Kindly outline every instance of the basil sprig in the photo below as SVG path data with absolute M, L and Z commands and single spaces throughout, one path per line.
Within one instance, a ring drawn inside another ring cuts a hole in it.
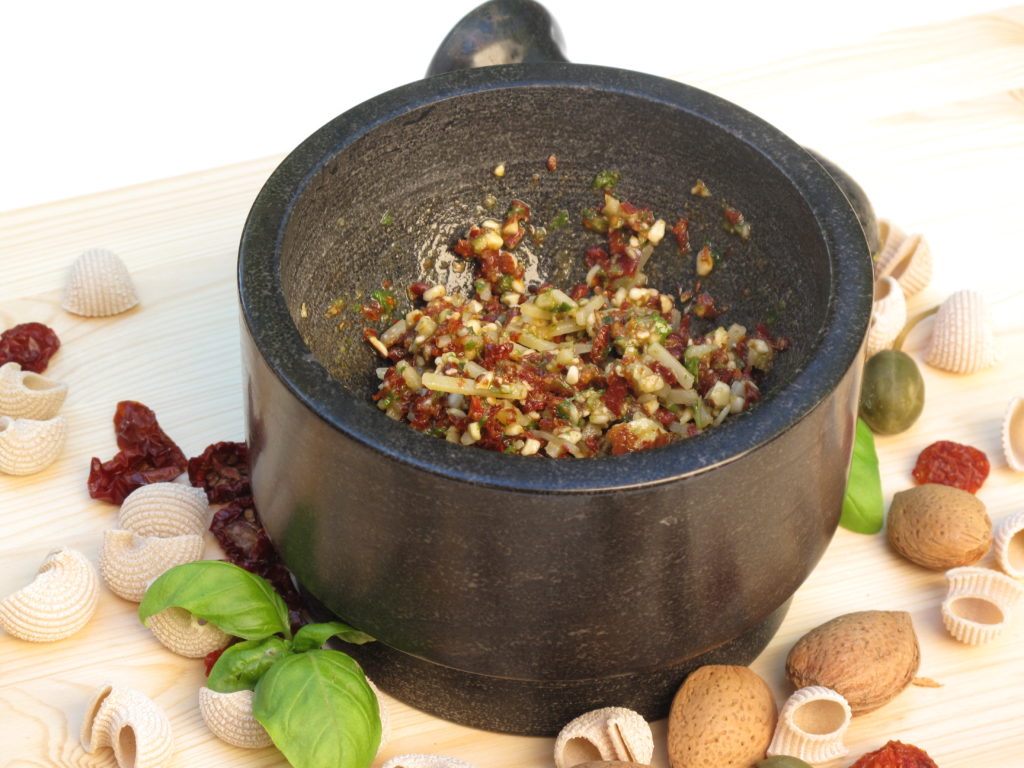
M 253 713 L 294 768 L 319 768 L 327 764 L 339 768 L 369 768 L 376 754 L 382 732 L 377 700 L 358 664 L 348 654 L 321 647 L 335 635 L 350 643 L 362 644 L 374 639 L 342 622 L 308 624 L 292 635 L 286 604 L 266 580 L 228 562 L 207 560 L 172 567 L 151 584 L 138 610 L 141 622 L 169 607 L 180 607 L 244 640 L 226 648 L 212 668 L 206 686 L 222 693 L 253 689 Z
M 884 515 L 884 501 L 882 492 L 878 458 L 876 453 L 872 432 L 865 421 L 858 419 L 856 427 L 855 440 L 839 525 L 858 533 L 873 534 L 881 531 Z

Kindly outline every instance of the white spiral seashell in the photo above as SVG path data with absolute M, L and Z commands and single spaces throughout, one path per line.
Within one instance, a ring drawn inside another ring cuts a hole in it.
M 1004 453 L 1008 466 L 1016 472 L 1024 472 L 1024 396 L 1016 396 L 1009 404 L 1002 425 L 1001 434 Z
M 253 690 L 243 690 L 227 693 L 216 692 L 204 686 L 199 689 L 199 708 L 203 719 L 210 731 L 220 739 L 234 746 L 253 749 L 269 746 L 274 742 L 262 724 L 254 717 L 252 709 Z
M 876 288 L 877 297 L 874 302 L 866 340 L 865 354 L 870 357 L 879 351 L 890 348 L 906 323 L 907 317 L 906 301 L 901 287 L 894 277 L 885 277 L 878 281 Z
M 952 294 L 941 304 L 935 318 L 931 337 L 925 358 L 929 365 L 955 373 L 968 374 L 992 366 L 997 360 L 994 338 L 994 332 L 989 308 L 982 295 L 976 291 L 962 290 Z
M 61 547 L 49 553 L 38 570 L 38 575 L 30 584 L 0 601 L 0 625 L 10 635 L 30 642 L 52 642 L 66 638 L 78 632 L 88 621 L 96 609 L 99 593 L 99 581 L 95 566 L 80 552 L 71 548 Z
M 1024 597 L 1024 586 L 1008 576 L 993 570 L 979 567 L 966 566 L 947 570 L 948 592 L 941 608 L 944 625 L 955 639 L 968 645 L 979 645 L 993 640 L 1008 626 L 1013 611 Z
M 80 254 L 70 268 L 60 305 L 67 311 L 84 317 L 95 317 L 115 315 L 125 311 L 136 305 L 139 299 L 129 273 L 121 258 L 107 249 L 93 249 Z
M 472 764 L 459 759 L 441 755 L 429 754 L 406 754 L 391 758 L 383 764 L 380 768 L 477 768 Z
M 0 416 L 0 472 L 12 475 L 28 475 L 41 471 L 56 461 L 66 442 L 67 425 L 65 417 L 60 415 L 46 420 L 40 420 Z
M 609 761 L 616 760 L 650 765 L 654 749 L 652 732 L 646 720 L 635 711 L 621 707 L 606 707 L 580 715 L 565 726 L 557 736 L 554 748 L 554 757 L 556 768 L 570 768 L 580 763 L 594 760 Z
M 933 261 L 929 245 L 920 234 L 906 235 L 901 229 L 884 219 L 878 223 L 881 245 L 875 265 L 875 279 L 879 280 L 891 276 L 899 282 L 905 296 L 909 298 L 922 290 L 930 282 L 933 271 Z
M 215 651 L 225 648 L 232 638 L 213 624 L 199 618 L 186 609 L 173 606 L 165 609 L 149 617 L 145 622 L 159 642 L 174 653 L 189 658 L 202 658 Z
M 172 482 L 159 482 L 141 486 L 130 493 L 123 502 L 118 515 L 118 527 L 143 536 L 168 537 L 189 534 L 202 536 L 209 528 L 211 513 L 207 497 L 203 489 Z
M 812 764 L 823 763 L 845 756 L 848 752 L 843 740 L 852 718 L 852 711 L 846 699 L 834 690 L 821 686 L 809 686 L 797 690 L 786 702 L 781 710 L 775 732 L 767 751 L 767 756 L 784 755 L 795 757 Z
M 1010 515 L 999 522 L 994 531 L 994 550 L 996 562 L 1003 572 L 1016 579 L 1024 579 L 1024 508 Z
M 22 418 L 40 420 L 47 420 L 56 416 L 64 402 L 67 392 L 67 385 L 31 371 L 23 371 L 20 364 L 16 362 L 9 362 L 0 366 L 0 415 L 12 418 Z
M 112 747 L 118 768 L 161 768 L 169 763 L 173 753 L 173 737 L 168 716 L 148 697 L 133 688 L 108 684 L 100 688 L 94 695 L 87 708 L 81 731 L 81 743 L 88 754 L 105 747 Z
M 113 593 L 129 601 L 141 602 L 150 583 L 171 567 L 201 559 L 204 548 L 204 538 L 197 535 L 185 535 L 169 537 L 142 536 L 121 529 L 106 530 L 99 563 L 101 576 Z

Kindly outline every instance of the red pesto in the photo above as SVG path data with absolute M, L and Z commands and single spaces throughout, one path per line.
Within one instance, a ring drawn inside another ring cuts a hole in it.
M 691 331 L 691 315 L 711 319 L 726 310 L 697 285 L 677 298 L 688 307 L 676 311 L 674 298 L 647 287 L 640 268 L 658 241 L 647 237 L 656 221 L 651 209 L 616 199 L 604 190 L 603 205 L 583 213 L 583 227 L 605 235 L 604 243 L 585 250 L 589 284 L 575 285 L 567 295 L 547 283 L 526 288 L 523 284 L 524 267 L 511 251 L 528 230 L 530 208 L 514 199 L 501 223 L 474 226 L 454 244 L 455 254 L 476 260 L 475 298 L 441 295 L 414 309 L 404 327 L 388 331 L 387 350 L 374 346 L 390 363 L 372 400 L 391 417 L 425 433 L 489 450 L 527 455 L 525 442 L 545 444 L 551 457 L 617 454 L 652 448 L 697 434 L 726 416 L 761 398 L 752 376 L 766 370 L 772 355 L 787 346 L 784 340 L 772 338 L 761 325 L 755 333 L 728 331 L 729 342 L 711 340 L 711 333 Z M 677 372 L 645 351 L 655 340 L 670 355 L 691 373 Z M 672 230 L 681 250 L 688 249 L 689 221 L 681 218 Z M 419 302 L 432 286 L 420 282 L 408 287 L 409 298 Z M 496 396 L 472 394 L 472 388 L 508 387 Z M 588 323 L 571 318 L 592 298 Z M 746 359 L 753 338 L 765 342 L 757 348 L 758 359 Z M 669 388 L 675 388 L 676 400 L 656 400 Z M 705 351 L 683 361 L 688 349 L 696 345 Z M 698 404 L 678 392 L 689 388 Z M 380 337 L 375 330 L 365 329 L 366 338 Z M 722 385 L 730 387 L 723 404 Z M 576 434 L 567 446 L 563 435 Z M 570 362 L 560 358 L 568 349 Z

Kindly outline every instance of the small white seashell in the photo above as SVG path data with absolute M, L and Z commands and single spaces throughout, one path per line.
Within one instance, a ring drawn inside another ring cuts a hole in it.
M 884 277 L 876 283 L 876 294 L 866 340 L 866 356 L 870 357 L 879 351 L 890 348 L 905 325 L 907 320 L 906 302 L 902 289 L 897 281 L 891 277 Z
M 12 475 L 29 475 L 40 471 L 54 462 L 58 457 L 65 443 L 67 428 L 66 420 L 63 414 L 50 419 L 40 420 L 0 416 L 0 472 Z
M 477 768 L 472 764 L 459 759 L 446 756 L 430 754 L 406 754 L 391 758 L 380 767 L 383 768 Z
M 95 567 L 83 554 L 73 549 L 63 547 L 50 552 L 43 561 L 33 582 L 0 602 L 0 624 L 9 635 L 33 642 L 50 642 L 67 638 L 81 629 L 93 615 L 97 605 L 99 593 L 99 581 Z
M 156 637 L 166 648 L 179 655 L 189 658 L 202 658 L 212 652 L 225 648 L 232 637 L 212 624 L 197 617 L 185 608 L 171 606 L 146 619 L 146 624 Z
M 902 230 L 883 219 L 879 224 L 881 246 L 875 265 L 875 279 L 879 280 L 891 276 L 899 282 L 905 296 L 909 298 L 922 290 L 930 282 L 933 271 L 933 261 L 929 245 L 920 234 L 906 235 Z
M 0 366 L 0 415 L 16 418 L 25 418 L 45 421 L 56 416 L 64 402 L 67 392 L 67 385 L 31 371 L 23 371 L 20 364 L 16 362 L 9 362 Z
M 991 641 L 1008 625 L 1013 611 L 1024 596 L 1024 586 L 1004 574 L 984 568 L 967 566 L 952 569 L 946 572 L 948 591 L 941 608 L 944 625 L 954 638 L 969 645 L 977 645 Z
M 1003 571 L 1010 576 L 1019 579 L 1024 578 L 1024 508 L 1010 515 L 999 522 L 994 531 L 994 550 L 996 562 Z
M 580 763 L 595 760 L 609 761 L 614 760 L 650 764 L 653 754 L 653 737 L 649 724 L 641 715 L 630 709 L 619 707 L 606 707 L 583 714 L 566 725 L 557 736 L 554 748 L 555 768 L 570 768 Z
M 784 755 L 795 757 L 812 764 L 827 762 L 845 756 L 848 752 L 843 740 L 852 717 L 851 709 L 845 698 L 834 690 L 821 686 L 809 686 L 797 690 L 787 701 L 781 710 L 775 732 L 767 751 L 767 756 Z
M 107 249 L 93 249 L 80 254 L 71 266 L 60 305 L 68 312 L 87 317 L 109 316 L 121 313 L 136 305 L 139 299 L 129 273 L 121 258 Z
M 377 699 L 379 713 L 379 717 L 381 722 L 381 734 L 378 749 L 378 754 L 389 743 L 391 736 L 390 714 L 385 701 L 380 690 L 369 678 L 366 678 L 367 683 L 374 693 Z
M 130 493 L 123 502 L 118 515 L 118 524 L 120 528 L 131 531 L 142 536 L 155 536 L 166 537 L 189 534 L 202 536 L 209 528 L 211 513 L 206 493 L 203 489 L 172 482 L 158 482 L 141 486 Z
M 926 362 L 934 367 L 961 374 L 968 374 L 992 366 L 996 361 L 994 332 L 989 308 L 982 295 L 976 291 L 962 290 L 952 294 L 941 304 L 935 318 L 931 338 L 926 353 Z
M 199 689 L 199 709 L 204 721 L 211 732 L 222 740 L 234 746 L 253 749 L 270 746 L 273 742 L 263 725 L 253 715 L 252 708 L 253 690 L 242 690 L 229 693 L 219 693 L 204 686 Z
M 86 710 L 80 738 L 87 754 L 104 747 L 112 747 L 118 768 L 161 768 L 168 764 L 173 752 L 173 738 L 168 716 L 148 697 L 133 688 L 108 684 L 103 686 L 95 693 Z
M 1024 472 L 1024 396 L 1017 396 L 1009 404 L 1002 425 L 1002 440 L 1005 457 L 1008 465 L 1013 471 Z
M 203 536 L 189 535 L 167 537 L 143 536 L 120 529 L 104 531 L 104 540 L 99 563 L 101 576 L 113 593 L 129 601 L 141 602 L 150 583 L 171 567 L 201 559 L 204 548 Z

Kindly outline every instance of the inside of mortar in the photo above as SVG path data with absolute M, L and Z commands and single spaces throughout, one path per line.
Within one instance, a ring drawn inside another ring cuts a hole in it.
M 833 733 L 840 729 L 846 721 L 846 712 L 840 703 L 836 701 L 823 699 L 819 699 L 808 702 L 797 708 L 793 714 L 793 723 L 802 732 L 812 735 L 825 735 Z
M 671 236 L 664 238 L 645 268 L 651 286 L 672 294 L 694 286 L 696 253 L 706 241 L 722 251 L 721 261 L 701 285 L 725 310 L 713 323 L 701 321 L 695 325 L 766 324 L 772 334 L 790 340 L 790 348 L 778 357 L 763 386 L 767 400 L 807 365 L 827 324 L 832 302 L 832 270 L 819 226 L 807 204 L 779 168 L 759 152 L 696 117 L 656 101 L 640 101 L 630 94 L 593 92 L 583 99 L 575 88 L 539 85 L 513 107 L 505 90 L 473 92 L 422 107 L 371 130 L 340 150 L 309 180 L 291 212 L 281 246 L 280 284 L 292 319 L 313 356 L 360 401 L 368 402 L 378 385 L 374 370 L 383 363 L 362 335 L 369 324 L 360 309 L 386 281 L 399 299 L 398 314 L 412 309 L 405 290 L 414 282 L 444 283 L 449 293 L 471 295 L 474 270 L 450 250 L 456 239 L 485 218 L 501 219 L 514 198 L 530 204 L 533 224 L 544 227 L 566 210 L 571 224 L 549 230 L 541 244 L 524 237 L 515 255 L 527 264 L 527 285 L 549 281 L 565 291 L 586 275 L 585 249 L 601 239 L 581 226 L 581 211 L 603 201 L 593 184 L 596 173 L 611 170 L 622 173 L 613 193 L 637 205 L 647 205 L 670 226 L 682 216 L 690 221 L 690 251 L 682 254 Z M 739 209 L 753 229 L 747 241 L 723 230 L 723 206 Z M 704 181 L 712 194 L 704 199 L 690 192 L 697 179 Z M 544 163 L 554 153 L 558 170 L 548 172 Z M 564 120 L 566 105 L 572 104 L 573 121 Z

